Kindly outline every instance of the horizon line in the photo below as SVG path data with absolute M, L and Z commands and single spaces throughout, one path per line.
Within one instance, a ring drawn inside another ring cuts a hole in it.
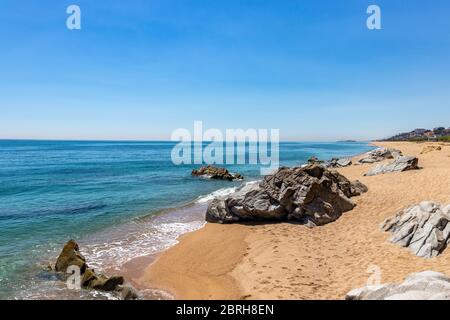
M 74 139 L 52 138 L 0 138 L 0 141 L 37 141 L 60 142 L 170 142 L 179 143 L 184 141 L 179 140 L 161 139 Z M 280 143 L 291 142 L 372 142 L 380 139 L 367 139 L 365 140 L 347 139 L 323 140 L 309 139 L 304 140 L 279 140 Z M 193 142 L 215 142 L 212 140 L 200 140 L 202 141 L 195 140 L 190 141 Z M 225 140 L 222 142 L 238 142 L 235 140 Z M 271 140 L 266 141 L 271 143 Z

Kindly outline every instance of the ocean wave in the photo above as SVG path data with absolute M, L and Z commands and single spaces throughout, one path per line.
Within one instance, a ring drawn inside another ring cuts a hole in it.
M 232 187 L 223 188 L 210 193 L 206 195 L 201 196 L 194 202 L 197 203 L 206 203 L 212 200 L 217 197 L 224 197 L 234 193 L 238 191 L 247 186 L 248 186 L 261 182 L 258 180 L 253 180 L 255 181 L 250 181 L 242 184 L 238 186 Z
M 212 200 L 217 197 L 223 197 L 231 194 L 237 191 L 238 187 L 230 187 L 226 188 L 223 188 L 210 193 L 206 195 L 201 196 L 194 202 L 199 203 L 206 203 Z
M 89 261 L 90 266 L 100 270 L 113 269 L 117 271 L 127 262 L 135 258 L 152 255 L 161 252 L 174 245 L 178 242 L 178 237 L 186 233 L 197 230 L 204 225 L 204 221 L 198 220 L 192 221 L 177 222 L 169 221 L 166 222 L 132 223 L 126 226 L 122 226 L 115 230 L 109 230 L 107 237 L 103 237 L 102 241 L 93 241 L 93 243 L 86 243 L 86 239 L 83 239 L 80 246 L 83 253 Z

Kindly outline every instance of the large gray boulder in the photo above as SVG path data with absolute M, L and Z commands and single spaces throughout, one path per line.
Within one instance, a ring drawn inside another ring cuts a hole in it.
M 243 189 L 225 198 L 216 198 L 209 204 L 206 214 L 206 220 L 209 222 L 228 223 L 241 221 L 282 220 L 294 220 L 312 226 L 322 225 L 336 220 L 345 212 L 351 210 L 356 205 L 349 199 L 367 191 L 367 187 L 358 181 L 352 182 L 336 171 L 331 171 L 318 164 L 312 164 L 304 167 L 282 168 L 272 175 L 265 177 L 260 183 Z
M 401 156 L 402 156 L 402 152 L 400 150 L 389 148 L 380 147 L 365 154 L 358 161 L 359 164 L 379 162 L 388 159 L 395 159 Z
M 387 164 L 381 164 L 377 165 L 364 175 L 367 176 L 371 176 L 388 173 L 395 172 L 401 172 L 409 170 L 414 170 L 419 169 L 418 164 L 418 158 L 409 156 L 400 156 L 393 161 Z
M 425 272 L 416 273 L 409 275 L 401 284 L 388 284 L 368 286 L 352 290 L 346 295 L 346 300 L 450 300 L 450 278 L 441 273 L 430 271 L 423 271 Z
M 408 247 L 416 256 L 432 258 L 438 255 L 446 248 L 447 244 L 450 240 L 450 209 L 450 205 L 444 206 L 440 204 L 431 202 L 422 202 L 421 204 L 410 207 L 398 213 L 394 216 L 384 221 L 381 227 L 384 231 L 392 232 L 391 241 L 404 247 Z

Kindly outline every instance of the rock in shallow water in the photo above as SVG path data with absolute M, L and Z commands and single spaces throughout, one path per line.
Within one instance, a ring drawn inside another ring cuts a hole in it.
M 441 273 L 430 271 L 423 271 L 425 272 L 416 273 L 409 275 L 401 284 L 388 284 L 372 286 L 368 286 L 352 290 L 346 296 L 347 300 L 450 300 L 450 278 Z
M 211 222 L 228 223 L 240 221 L 293 220 L 312 226 L 322 225 L 333 221 L 340 217 L 344 212 L 351 210 L 355 205 L 349 198 L 367 191 L 367 187 L 358 181 L 353 183 L 337 172 L 329 170 L 320 165 L 313 164 L 302 168 L 298 167 L 290 168 L 285 167 L 281 168 L 274 174 L 266 177 L 259 183 L 243 189 L 225 198 L 216 198 L 209 204 L 206 214 L 206 221 Z
M 212 179 L 223 180 L 233 181 L 234 180 L 241 180 L 245 178 L 240 174 L 231 174 L 227 169 L 223 168 L 216 167 L 209 165 L 208 166 L 204 166 L 197 170 L 197 169 L 192 170 L 191 174 L 194 176 L 205 177 Z
M 421 204 L 410 207 L 400 212 L 394 216 L 384 221 L 381 227 L 384 231 L 392 232 L 391 241 L 404 247 L 408 247 L 416 256 L 432 258 L 438 255 L 446 248 L 447 244 L 450 240 L 450 209 L 450 205 L 444 206 L 440 204 L 431 202 L 422 202 Z
M 121 276 L 114 276 L 108 277 L 100 273 L 96 273 L 94 269 L 88 267 L 85 258 L 80 254 L 78 244 L 73 240 L 69 240 L 65 245 L 57 260 L 55 267 L 55 271 L 60 272 L 67 272 L 68 267 L 72 266 L 76 266 L 80 268 L 81 282 L 81 287 L 88 289 L 92 289 L 104 291 L 113 291 L 120 292 L 120 296 L 124 299 L 138 299 L 138 292 L 129 284 L 124 285 L 125 279 Z
M 86 269 L 86 261 L 84 257 L 80 253 L 78 244 L 73 240 L 69 240 L 65 245 L 56 262 L 55 267 L 55 271 L 60 272 L 66 272 L 69 266 L 78 266 L 83 274 Z
M 387 164 L 383 164 L 375 166 L 375 167 L 365 174 L 365 176 L 371 176 L 388 173 L 395 172 L 401 172 L 409 170 L 415 170 L 419 169 L 418 164 L 418 158 L 414 157 L 406 156 L 402 156 L 397 158 L 393 161 Z

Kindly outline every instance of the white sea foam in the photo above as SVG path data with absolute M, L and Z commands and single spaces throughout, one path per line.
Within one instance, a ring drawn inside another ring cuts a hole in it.
M 137 257 L 146 256 L 160 252 L 176 244 L 178 237 L 185 233 L 199 229 L 204 225 L 204 221 L 199 221 L 179 222 L 170 222 L 154 224 L 139 223 L 135 226 L 129 226 L 128 230 L 124 227 L 117 235 L 117 239 L 109 241 L 86 244 L 81 246 L 81 250 L 85 255 L 91 266 L 100 270 L 112 268 L 118 270 L 127 262 Z M 112 231 L 111 237 L 116 237 Z M 126 235 L 121 234 L 123 232 L 127 232 Z
M 261 182 L 258 180 L 254 180 L 256 181 L 251 181 L 244 183 L 239 186 L 224 188 L 215 191 L 203 196 L 200 196 L 195 202 L 200 204 L 209 202 L 210 201 L 217 197 L 224 197 L 228 195 L 232 194 L 244 188 L 255 184 Z
M 223 197 L 231 194 L 235 192 L 237 192 L 236 191 L 238 187 L 228 187 L 230 188 L 226 188 L 220 189 L 208 194 L 209 195 L 200 196 L 196 201 L 196 203 L 206 203 L 212 200 L 217 197 Z

